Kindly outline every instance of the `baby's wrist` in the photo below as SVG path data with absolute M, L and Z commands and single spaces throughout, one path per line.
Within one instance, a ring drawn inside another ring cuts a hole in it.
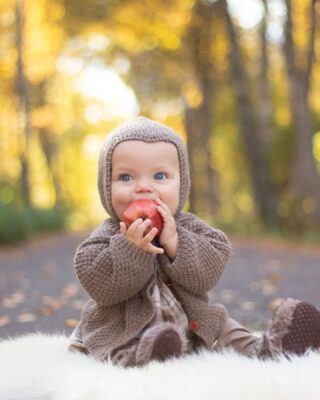
M 162 244 L 163 247 L 165 251 L 171 260 L 174 260 L 176 256 L 177 251 L 178 237 L 177 233 L 172 237 L 171 237 L 169 241 L 165 244 Z

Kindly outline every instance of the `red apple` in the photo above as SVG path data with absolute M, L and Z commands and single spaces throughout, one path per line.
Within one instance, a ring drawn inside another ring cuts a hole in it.
M 147 229 L 145 233 L 147 233 L 154 227 L 158 229 L 157 236 L 159 236 L 163 227 L 163 220 L 160 214 L 157 209 L 158 205 L 155 201 L 148 199 L 139 199 L 130 203 L 130 204 L 126 210 L 123 215 L 123 220 L 128 228 L 135 220 L 139 218 L 146 219 L 150 219 L 151 223 Z

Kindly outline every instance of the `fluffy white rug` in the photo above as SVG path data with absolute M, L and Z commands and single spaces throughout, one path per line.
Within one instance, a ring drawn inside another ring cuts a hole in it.
M 193 355 L 177 360 L 171 360 L 165 363 L 153 362 L 143 368 L 123 369 L 104 363 L 100 363 L 82 354 L 72 354 L 67 351 L 67 338 L 63 336 L 47 336 L 40 333 L 0 342 L 0 400 L 159 400 L 243 400 L 320 400 L 320 354 L 311 353 L 303 357 L 290 360 L 282 359 L 278 362 L 251 360 L 231 352 L 220 354 L 205 352 L 199 355 Z

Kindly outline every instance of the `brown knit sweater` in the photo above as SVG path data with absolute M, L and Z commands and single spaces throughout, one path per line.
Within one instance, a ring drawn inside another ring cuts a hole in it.
M 178 237 L 178 245 L 176 259 L 172 262 L 166 254 L 153 255 L 139 249 L 128 241 L 124 235 L 120 234 L 118 224 L 111 219 L 107 220 L 96 229 L 87 240 L 78 247 L 75 257 L 75 271 L 80 282 L 91 298 L 82 310 L 81 325 L 81 336 L 84 345 L 91 355 L 102 360 L 106 358 L 110 352 L 138 335 L 154 316 L 152 301 L 148 290 L 154 282 L 156 271 L 160 271 L 165 282 L 171 280 L 171 291 L 181 303 L 195 334 L 200 337 L 207 347 L 212 347 L 220 332 L 227 317 L 227 312 L 222 305 L 208 303 L 207 292 L 217 284 L 223 272 L 230 255 L 231 247 L 224 233 L 211 227 L 192 214 L 181 212 L 176 218 Z

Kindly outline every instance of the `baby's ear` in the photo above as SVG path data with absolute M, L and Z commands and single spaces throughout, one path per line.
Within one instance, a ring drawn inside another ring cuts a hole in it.
M 127 231 L 126 224 L 124 222 L 120 222 L 119 224 L 120 228 L 120 233 L 124 235 L 126 235 Z

